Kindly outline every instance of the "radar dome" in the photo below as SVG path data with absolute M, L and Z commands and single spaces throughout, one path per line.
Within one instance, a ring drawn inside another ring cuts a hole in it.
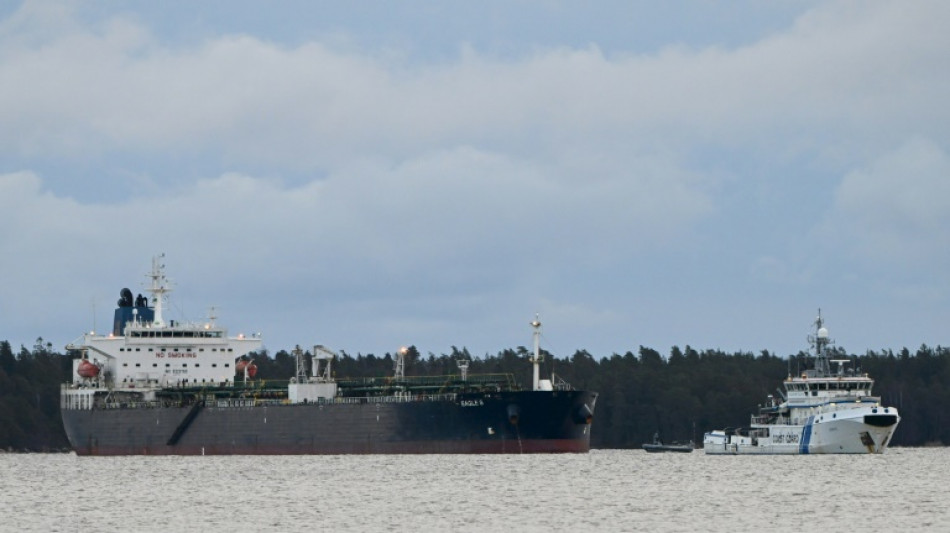
M 818 338 L 824 339 L 828 338 L 829 334 L 827 329 L 823 327 L 817 331 Z

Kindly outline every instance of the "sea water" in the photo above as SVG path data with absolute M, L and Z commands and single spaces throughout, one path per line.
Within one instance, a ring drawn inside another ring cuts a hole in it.
M 0 500 L 3 510 L 0 531 L 125 532 L 242 531 L 684 531 L 725 532 L 950 531 L 950 448 L 890 449 L 884 455 L 770 456 L 706 456 L 700 450 L 689 454 L 648 454 L 639 450 L 596 450 L 584 455 L 449 455 L 154 457 L 78 457 L 72 454 L 0 454 Z

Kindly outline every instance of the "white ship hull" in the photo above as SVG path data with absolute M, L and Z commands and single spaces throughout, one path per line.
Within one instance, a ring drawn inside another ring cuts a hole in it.
M 867 406 L 861 406 L 856 408 L 825 412 L 811 417 L 803 425 L 763 425 L 737 431 L 714 431 L 704 436 L 704 452 L 713 455 L 768 455 L 787 454 L 791 455 L 812 454 L 879 454 L 884 452 L 899 422 L 897 409 Z
M 780 454 L 795 455 L 818 454 L 879 454 L 884 452 L 901 420 L 896 408 L 883 406 L 880 398 L 872 396 L 873 380 L 866 374 L 844 368 L 851 359 L 829 359 L 831 341 L 818 311 L 815 336 L 809 336 L 815 355 L 815 368 L 807 370 L 796 376 L 789 375 L 784 382 L 785 391 L 778 390 L 784 401 L 780 402 L 770 395 L 768 403 L 752 416 L 748 428 L 717 430 L 704 435 L 704 452 L 713 455 L 771 455 Z M 831 364 L 837 365 L 837 371 L 832 371 Z

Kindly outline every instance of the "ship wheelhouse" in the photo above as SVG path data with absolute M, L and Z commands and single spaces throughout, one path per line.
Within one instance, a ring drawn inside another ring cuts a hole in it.
M 229 386 L 235 380 L 236 360 L 261 347 L 262 342 L 259 335 L 229 337 L 227 329 L 216 325 L 213 309 L 207 322 L 197 323 L 164 320 L 162 311 L 165 293 L 170 291 L 160 258 L 154 258 L 149 291 L 152 295 L 151 302 L 141 295 L 134 299 L 129 289 L 122 289 L 115 313 L 112 332 L 106 336 L 90 332 L 68 345 L 67 349 L 82 352 L 82 358 L 74 360 L 73 382 L 86 386 L 122 389 L 151 389 L 172 386 Z M 91 377 L 84 376 L 79 367 L 91 364 L 98 368 Z

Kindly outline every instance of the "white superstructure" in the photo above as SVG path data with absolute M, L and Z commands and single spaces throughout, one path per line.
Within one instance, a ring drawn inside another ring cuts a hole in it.
M 81 352 L 82 357 L 73 361 L 72 389 L 76 394 L 64 394 L 64 402 L 69 403 L 69 396 L 83 397 L 96 390 L 120 391 L 124 390 L 145 393 L 144 399 L 149 399 L 148 391 L 170 387 L 226 386 L 235 382 L 238 359 L 260 348 L 262 343 L 260 335 L 229 337 L 227 329 L 216 324 L 213 311 L 206 322 L 194 323 L 165 321 L 163 314 L 165 294 L 171 290 L 164 272 L 161 255 L 153 259 L 150 283 L 146 290 L 152 295 L 151 304 L 140 295 L 133 302 L 130 290 L 124 288 L 116 310 L 113 330 L 109 334 L 86 333 L 68 345 L 67 349 Z
M 873 380 L 868 376 L 846 368 L 847 360 L 829 360 L 827 350 L 831 342 L 819 311 L 815 324 L 817 333 L 809 339 L 815 351 L 815 368 L 785 379 L 785 398 L 781 402 L 770 396 L 768 404 L 752 417 L 748 428 L 717 430 L 704 435 L 704 449 L 707 454 L 812 454 L 835 453 L 883 453 L 891 439 L 900 419 L 897 408 L 882 406 L 879 398 L 871 395 Z

